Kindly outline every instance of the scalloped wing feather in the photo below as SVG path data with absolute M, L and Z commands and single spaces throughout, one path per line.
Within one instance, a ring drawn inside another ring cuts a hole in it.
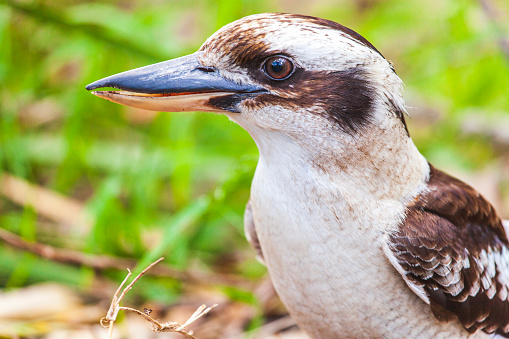
M 488 333 L 495 333 L 509 338 L 509 244 L 504 226 L 491 204 L 470 186 L 437 170 L 430 165 L 431 172 L 428 184 L 429 189 L 413 200 L 407 207 L 406 218 L 399 228 L 385 237 L 384 252 L 412 290 L 430 305 L 435 316 L 441 320 L 449 320 L 453 315 L 457 317 L 468 332 L 472 333 L 480 329 Z

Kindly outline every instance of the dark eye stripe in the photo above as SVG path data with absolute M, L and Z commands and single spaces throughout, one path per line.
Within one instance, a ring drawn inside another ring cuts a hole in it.
M 295 68 L 292 62 L 288 58 L 281 56 L 275 56 L 267 59 L 264 64 L 264 71 L 271 79 L 276 80 L 284 80 L 291 76 Z

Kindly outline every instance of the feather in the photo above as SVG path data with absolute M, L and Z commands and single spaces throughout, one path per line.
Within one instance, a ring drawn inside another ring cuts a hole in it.
M 454 314 L 468 331 L 472 333 L 480 329 L 488 333 L 494 333 L 509 338 L 509 301 L 507 292 L 509 288 L 509 243 L 504 225 L 492 206 L 470 186 L 430 166 L 430 176 L 427 189 L 407 206 L 406 218 L 387 239 L 387 245 L 392 251 L 391 263 L 397 262 L 397 268 L 409 285 L 420 286 L 419 297 L 424 292 L 436 317 L 440 320 L 450 319 L 447 315 Z

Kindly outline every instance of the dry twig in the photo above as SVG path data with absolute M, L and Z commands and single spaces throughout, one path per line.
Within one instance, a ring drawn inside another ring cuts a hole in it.
M 122 270 L 126 267 L 133 267 L 137 263 L 133 260 L 113 257 L 105 255 L 92 255 L 68 249 L 57 248 L 49 245 L 25 240 L 16 234 L 0 228 L 0 239 L 6 244 L 13 247 L 31 252 L 43 258 L 62 263 L 73 265 L 81 265 L 89 267 L 99 271 L 107 269 L 117 269 Z M 183 271 L 174 269 L 164 266 L 159 266 L 152 270 L 149 275 L 169 277 L 185 281 L 203 284 L 218 284 L 249 288 L 253 284 L 246 280 L 238 278 L 234 276 L 217 274 L 210 274 L 195 270 L 189 270 Z
M 120 302 L 137 281 L 149 270 L 165 258 L 161 257 L 146 268 L 137 276 L 133 280 L 129 285 L 122 290 L 122 289 L 132 274 L 129 269 L 126 277 L 120 285 L 114 295 L 109 309 L 106 316 L 100 321 L 102 327 L 110 329 L 108 338 L 112 339 L 113 326 L 119 311 L 129 311 L 144 317 L 150 327 L 155 333 L 166 332 L 174 332 L 179 333 L 189 338 L 196 339 L 193 335 L 193 331 L 186 331 L 185 327 L 189 325 L 201 317 L 205 315 L 212 309 L 217 306 L 217 303 L 207 308 L 205 305 L 201 305 L 183 325 L 176 322 L 161 323 L 150 316 L 150 310 L 141 311 L 133 308 L 120 306 Z
M 132 266 L 136 263 L 132 260 L 129 260 L 102 255 L 90 255 L 77 251 L 66 249 L 56 248 L 49 245 L 31 241 L 28 241 L 16 234 L 0 228 L 0 239 L 6 244 L 16 248 L 31 252 L 43 258 L 62 263 L 74 265 L 84 265 L 99 270 L 103 270 L 108 268 L 123 269 L 128 266 Z

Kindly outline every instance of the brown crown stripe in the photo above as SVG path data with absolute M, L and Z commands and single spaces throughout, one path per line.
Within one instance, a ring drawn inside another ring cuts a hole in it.
M 300 21 L 302 24 L 318 26 L 341 31 L 347 37 L 354 41 L 371 49 L 383 57 L 383 56 L 373 45 L 358 33 L 338 23 L 328 20 L 304 15 L 280 13 L 275 13 L 265 17 L 252 16 L 241 19 L 233 23 L 218 31 L 200 50 L 210 50 L 219 51 L 225 55 L 229 55 L 232 61 L 241 66 L 252 62 L 261 60 L 276 53 L 285 51 L 276 51 L 273 47 L 264 43 L 264 39 L 267 34 L 272 33 L 269 28 L 274 22 L 296 24 Z M 256 30 L 251 29 L 252 26 L 257 26 Z
M 377 50 L 371 43 L 358 33 L 351 29 L 336 22 L 320 18 L 310 16 L 295 14 L 282 14 L 289 18 L 296 18 L 304 20 L 307 22 L 315 24 L 321 26 L 341 31 L 348 37 L 353 40 L 358 42 L 367 47 L 371 49 L 383 57 L 382 53 Z

